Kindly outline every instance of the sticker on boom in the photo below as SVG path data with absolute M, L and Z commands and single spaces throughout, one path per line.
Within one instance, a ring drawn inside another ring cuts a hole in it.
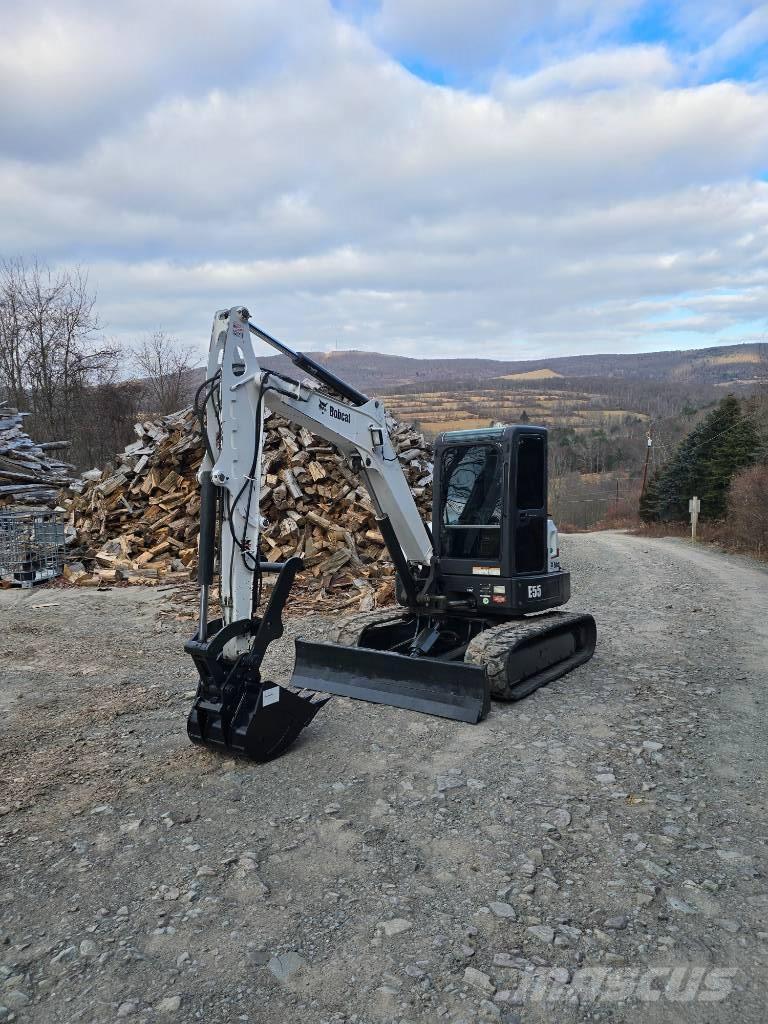
M 268 689 L 264 689 L 262 693 L 262 707 L 266 707 L 279 701 L 280 691 L 279 686 L 275 686 Z
M 500 576 L 501 572 L 500 568 L 494 567 L 473 566 L 473 575 L 496 576 Z
M 318 401 L 318 406 L 320 413 L 331 416 L 330 418 L 339 420 L 346 423 L 351 423 L 351 414 L 345 410 L 337 408 L 325 401 Z

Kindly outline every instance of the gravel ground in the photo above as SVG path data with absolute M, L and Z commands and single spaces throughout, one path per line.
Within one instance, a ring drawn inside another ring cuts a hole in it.
M 564 538 L 564 556 L 574 574 L 574 609 L 591 610 L 598 621 L 598 649 L 594 661 L 517 705 L 495 705 L 485 724 L 474 727 L 334 698 L 285 758 L 263 767 L 233 762 L 189 745 L 183 730 L 193 676 L 181 646 L 189 626 L 157 615 L 165 595 L 149 590 L 0 592 L 0 1020 L 55 1022 L 373 1022 L 765 1021 L 768 971 L 765 683 L 768 673 L 768 571 L 752 563 L 683 544 L 608 533 Z M 290 643 L 283 641 L 270 656 L 270 676 L 284 682 L 290 672 Z M 322 619 L 292 621 L 294 632 L 322 636 Z

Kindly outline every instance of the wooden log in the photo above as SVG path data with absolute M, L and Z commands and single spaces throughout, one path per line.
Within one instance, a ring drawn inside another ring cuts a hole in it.
M 285 469 L 279 475 L 287 489 L 293 499 L 297 500 L 303 498 L 303 492 L 297 481 L 293 472 L 291 469 Z
M 378 607 L 380 591 L 392 573 L 370 500 L 358 477 L 348 469 L 340 455 L 305 430 L 271 414 L 266 422 L 259 510 L 269 523 L 262 533 L 262 550 L 269 560 L 280 561 L 297 551 L 303 555 L 310 572 L 302 589 L 307 601 L 329 602 L 332 607 Z M 118 469 L 108 469 L 83 483 L 81 493 L 73 490 L 64 502 L 80 543 L 94 554 L 103 551 L 95 573 L 115 571 L 129 583 L 156 583 L 179 571 L 188 576 L 196 561 L 199 508 L 196 474 L 203 451 L 190 411 L 141 424 L 135 442 L 113 460 Z M 431 454 L 411 428 L 393 428 L 395 448 L 413 457 L 404 468 L 412 486 L 431 472 Z M 125 540 L 118 553 L 103 543 L 114 536 Z M 427 484 L 415 492 L 425 511 L 428 501 Z

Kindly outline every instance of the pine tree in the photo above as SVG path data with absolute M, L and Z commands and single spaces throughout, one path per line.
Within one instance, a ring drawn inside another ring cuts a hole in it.
M 742 414 L 740 404 L 734 396 L 729 395 L 716 411 L 720 413 L 720 430 L 716 431 L 704 455 L 704 478 L 702 484 L 702 512 L 709 518 L 723 518 L 727 507 L 726 498 L 731 479 L 737 471 L 754 462 L 759 446 L 759 438 L 753 422 Z
M 647 483 L 646 487 L 641 496 L 639 504 L 639 514 L 641 519 L 645 522 L 650 522 L 658 519 L 658 484 L 661 471 L 657 468 Z
M 641 515 L 645 520 L 656 519 L 664 521 L 688 519 L 688 500 L 696 494 L 701 500 L 701 518 L 717 519 L 725 515 L 727 490 L 734 473 L 755 460 L 759 447 L 758 433 L 752 420 L 743 415 L 739 401 L 732 395 L 728 395 L 679 445 L 672 459 L 653 479 L 646 492 L 647 497 L 641 507 Z

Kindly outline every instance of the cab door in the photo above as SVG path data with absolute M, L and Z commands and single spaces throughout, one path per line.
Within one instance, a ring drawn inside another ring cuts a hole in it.
M 513 555 L 514 559 L 514 574 L 546 573 L 548 566 L 547 531 L 547 448 L 545 431 L 520 430 L 514 439 L 513 464 L 514 482 L 512 516 L 514 527 Z
M 502 552 L 501 533 L 504 502 L 502 455 L 501 445 L 490 442 L 446 446 L 438 451 L 438 485 L 436 489 L 437 520 L 439 531 L 439 551 L 443 572 L 470 575 L 476 565 L 495 569 L 495 575 L 501 574 L 500 563 Z

